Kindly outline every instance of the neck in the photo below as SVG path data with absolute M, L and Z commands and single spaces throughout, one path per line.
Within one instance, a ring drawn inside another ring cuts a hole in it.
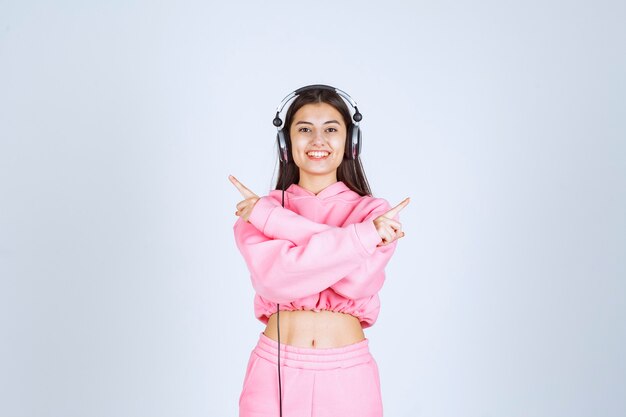
M 336 172 L 323 176 L 307 175 L 300 172 L 300 179 L 298 185 L 303 188 L 315 194 L 317 194 L 324 189 L 329 186 L 337 182 Z

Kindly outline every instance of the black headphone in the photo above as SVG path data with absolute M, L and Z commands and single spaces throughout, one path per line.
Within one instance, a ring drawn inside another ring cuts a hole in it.
M 358 123 L 362 120 L 362 115 L 358 110 L 356 102 L 345 92 L 337 88 L 326 85 L 316 84 L 302 87 L 292 92 L 283 99 L 277 108 L 276 115 L 273 121 L 273 125 L 277 127 L 277 140 L 279 152 L 279 158 L 281 163 L 288 163 L 290 160 L 290 151 L 288 141 L 282 127 L 283 122 L 280 117 L 280 113 L 285 105 L 292 99 L 304 92 L 316 89 L 328 90 L 336 93 L 343 98 L 354 108 L 355 112 L 352 118 L 354 122 L 349 125 L 345 150 L 345 158 L 356 160 L 360 153 L 361 145 L 361 131 Z

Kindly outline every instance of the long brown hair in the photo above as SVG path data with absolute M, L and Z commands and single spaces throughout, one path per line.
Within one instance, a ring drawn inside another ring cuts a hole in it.
M 348 107 L 341 97 L 334 91 L 323 89 L 312 89 L 303 92 L 297 96 L 289 108 L 286 114 L 283 130 L 289 151 L 289 163 L 280 163 L 278 177 L 276 184 L 276 189 L 282 189 L 284 180 L 284 186 L 286 190 L 290 185 L 299 183 L 300 176 L 299 169 L 293 160 L 290 136 L 290 130 L 294 115 L 303 105 L 318 103 L 326 103 L 337 109 L 342 116 L 348 132 L 353 123 Z M 352 159 L 347 158 L 344 153 L 343 159 L 337 170 L 337 180 L 345 183 L 348 188 L 362 196 L 368 195 L 372 195 L 360 158 Z M 346 136 L 346 147 L 348 138 Z

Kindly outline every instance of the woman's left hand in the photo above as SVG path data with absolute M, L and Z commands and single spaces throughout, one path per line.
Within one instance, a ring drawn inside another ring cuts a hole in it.
M 259 196 L 254 193 L 237 180 L 233 175 L 229 175 L 229 179 L 235 186 L 239 191 L 244 198 L 245 199 L 237 204 L 237 210 L 235 213 L 236 215 L 241 217 L 244 221 L 248 221 L 250 215 L 254 206 L 259 199 Z
M 402 226 L 400 222 L 394 220 L 394 217 L 410 202 L 410 198 L 407 197 L 399 204 L 382 215 L 373 220 L 373 222 L 382 240 L 377 246 L 382 246 L 387 245 L 400 238 L 404 237 L 406 235 L 402 230 Z

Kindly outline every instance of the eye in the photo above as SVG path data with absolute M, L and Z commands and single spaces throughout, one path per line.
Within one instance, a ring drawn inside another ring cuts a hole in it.
M 301 127 L 297 130 L 300 132 L 306 133 L 311 131 L 310 128 L 306 127 Z
M 328 129 L 327 127 L 327 132 L 337 132 L 338 130 L 337 128 L 333 127 L 329 127 Z

